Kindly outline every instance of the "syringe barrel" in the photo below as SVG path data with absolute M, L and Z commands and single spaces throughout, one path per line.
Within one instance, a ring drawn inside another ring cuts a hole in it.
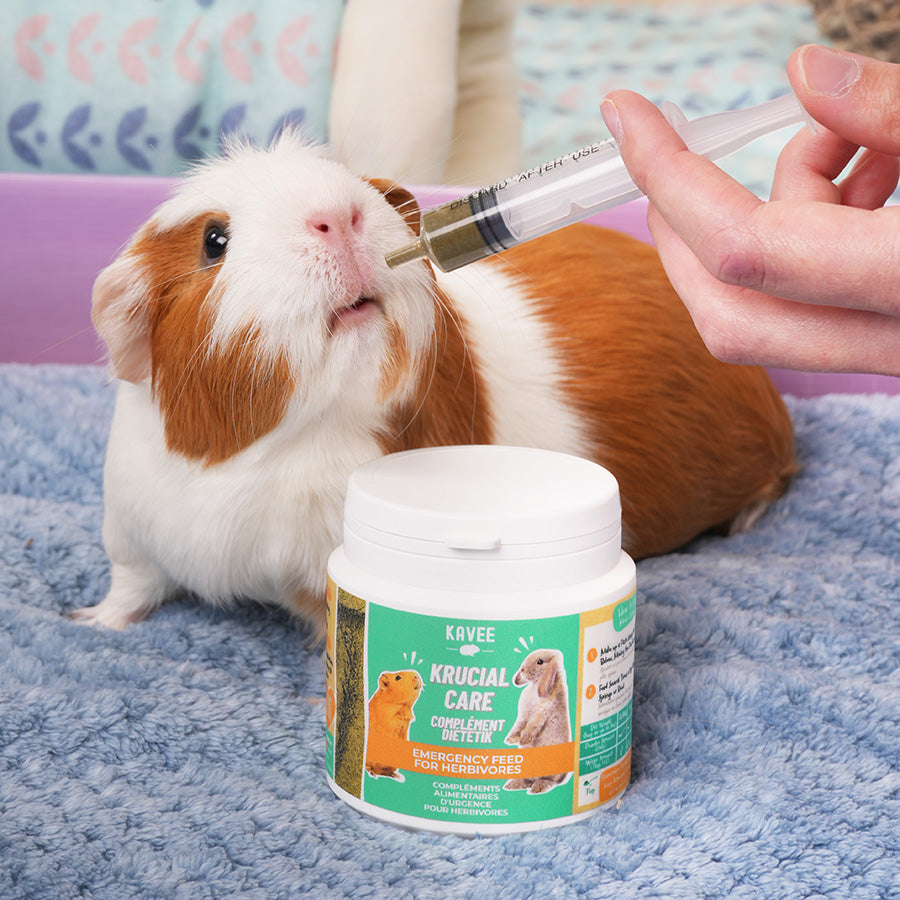
M 585 148 L 423 213 L 421 221 L 421 237 L 430 257 L 443 271 L 448 272 L 579 220 L 600 211 L 641 195 L 630 179 L 613 140 L 607 140 Z
M 509 231 L 498 207 L 495 187 L 481 190 L 423 213 L 421 219 L 421 238 L 428 250 L 428 255 L 443 271 L 448 272 L 511 247 L 519 242 Z
M 641 192 L 631 180 L 614 140 L 609 139 L 588 146 L 511 178 L 495 194 L 495 199 L 507 229 L 516 243 L 525 242 L 640 196 Z

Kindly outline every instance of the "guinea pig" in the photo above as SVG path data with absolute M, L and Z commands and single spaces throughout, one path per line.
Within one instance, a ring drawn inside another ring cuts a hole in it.
M 281 606 L 323 630 L 326 559 L 341 538 L 343 498 L 352 469 L 383 453 L 436 445 L 493 443 L 559 450 L 595 460 L 617 476 L 622 499 L 624 548 L 637 558 L 669 552 L 708 530 L 746 528 L 783 492 L 794 470 L 793 434 L 787 410 L 763 369 L 722 364 L 706 350 L 649 244 L 589 225 L 574 226 L 449 274 L 436 273 L 425 260 L 390 270 L 384 255 L 409 242 L 420 216 L 411 194 L 398 187 L 362 179 L 289 132 L 266 150 L 243 145 L 199 167 L 153 215 L 95 282 L 91 315 L 119 384 L 105 461 L 103 541 L 111 563 L 110 591 L 99 605 L 72 614 L 85 621 L 120 629 L 146 616 L 176 592 L 189 592 L 216 604 L 240 597 Z
M 568 706 L 568 692 L 562 655 L 558 650 L 538 649 L 528 655 L 514 676 L 513 684 L 524 688 L 519 698 L 516 721 L 503 741 L 521 748 L 565 744 L 571 740 L 571 733 Z M 530 794 L 542 793 L 565 781 L 569 773 L 563 772 L 534 777 L 511 779 L 503 787 L 508 790 L 527 790 Z
M 381 740 L 385 738 L 407 740 L 410 723 L 414 720 L 412 708 L 422 688 L 422 677 L 413 670 L 396 672 L 384 672 L 379 676 L 378 687 L 368 703 L 368 724 L 365 769 L 373 776 L 382 776 L 403 780 L 398 768 L 385 758 Z

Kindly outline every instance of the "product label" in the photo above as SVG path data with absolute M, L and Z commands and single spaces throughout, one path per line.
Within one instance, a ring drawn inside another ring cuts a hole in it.
M 327 671 L 327 768 L 330 778 L 346 792 L 378 808 L 427 819 L 471 823 L 524 823 L 570 816 L 606 803 L 626 787 L 630 777 L 635 594 L 602 608 L 571 615 L 536 619 L 478 620 L 439 617 L 403 612 L 359 598 L 328 582 Z

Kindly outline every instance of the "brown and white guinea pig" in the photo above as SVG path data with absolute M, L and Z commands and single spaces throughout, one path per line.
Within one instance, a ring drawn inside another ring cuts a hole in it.
M 143 618 L 175 591 L 188 590 L 214 603 L 242 597 L 277 604 L 323 628 L 326 557 L 339 542 L 347 477 L 360 463 L 389 452 L 432 445 L 498 443 L 553 449 L 592 458 L 617 476 L 623 501 L 624 547 L 637 558 L 669 551 L 712 527 L 744 528 L 782 493 L 794 469 L 793 430 L 785 407 L 763 370 L 719 363 L 705 349 L 650 245 L 589 225 L 573 227 L 448 275 L 436 275 L 425 261 L 390 270 L 384 255 L 408 242 L 419 214 L 408 192 L 363 180 L 289 133 L 267 150 L 240 147 L 198 169 L 152 217 L 95 283 L 92 316 L 120 383 L 104 471 L 104 542 L 112 565 L 110 592 L 98 606 L 77 611 L 76 617 L 118 629 Z

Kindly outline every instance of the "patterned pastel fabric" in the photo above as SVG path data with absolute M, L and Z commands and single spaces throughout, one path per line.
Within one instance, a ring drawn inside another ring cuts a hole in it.
M 264 141 L 287 123 L 299 123 L 312 138 L 325 139 L 334 50 L 343 8 L 343 0 L 140 0 L 61 3 L 57 0 L 3 0 L 0 23 L 0 169 L 7 171 L 128 174 L 174 174 L 202 156 L 217 150 L 226 136 L 239 133 Z
M 127 4 L 103 0 L 3 0 L 0 26 L 0 170 L 28 172 L 89 172 L 174 175 L 198 157 L 218 151 L 225 136 L 240 132 L 265 143 L 285 122 L 298 122 L 313 139 L 326 140 L 333 60 L 344 0 L 133 0 Z M 658 102 L 671 99 L 689 118 L 762 102 L 789 90 L 783 66 L 795 46 L 822 39 L 808 3 L 788 0 L 642 3 L 612 0 L 593 3 L 521 3 L 516 14 L 514 53 L 519 73 L 525 161 L 532 166 L 607 136 L 598 108 L 604 93 L 614 88 L 632 88 Z M 781 133 L 762 138 L 721 165 L 758 194 L 767 195 L 775 158 L 789 135 Z
M 791 52 L 802 43 L 822 41 L 809 4 L 790 0 L 722 0 L 716 4 L 684 1 L 651 3 L 613 2 L 557 4 L 526 3 L 520 7 L 516 22 L 515 49 L 521 84 L 525 153 L 530 166 L 609 136 L 598 109 L 603 96 L 612 89 L 624 88 L 638 91 L 657 103 L 674 101 L 689 118 L 757 104 L 789 91 L 784 65 Z M 758 194 L 767 195 L 776 156 L 789 135 L 781 132 L 758 140 L 721 165 Z

